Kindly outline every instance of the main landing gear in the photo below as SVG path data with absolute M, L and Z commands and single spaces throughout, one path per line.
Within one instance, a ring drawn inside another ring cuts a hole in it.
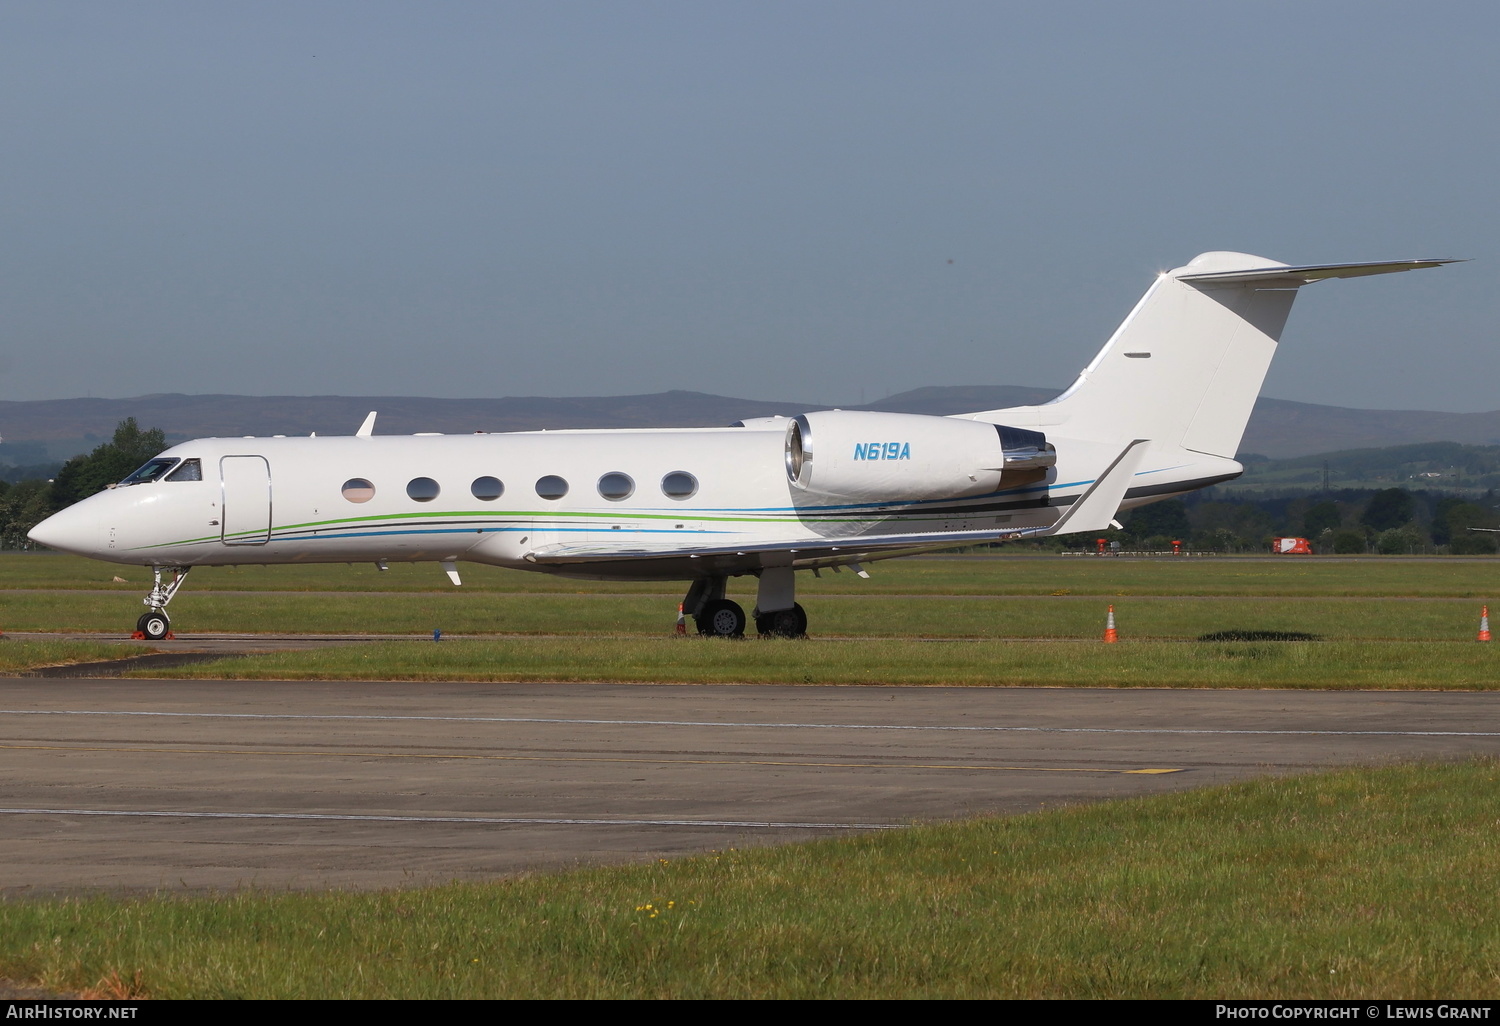
M 770 613 L 758 613 L 755 619 L 756 627 L 759 634 L 766 637 L 797 638 L 806 636 L 807 616 L 801 604 L 794 604 L 792 608 Z
M 700 612 L 695 615 L 698 633 L 705 636 L 725 638 L 739 638 L 744 636 L 747 620 L 745 612 L 739 604 L 731 600 L 720 598 L 705 602 Z
M 761 570 L 756 609 L 753 614 L 756 630 L 761 637 L 782 638 L 800 638 L 806 636 L 807 618 L 804 608 L 794 601 L 794 580 L 792 568 L 777 567 Z M 725 597 L 727 577 L 712 577 L 695 580 L 682 602 L 683 611 L 694 616 L 699 635 L 728 639 L 744 637 L 748 616 L 739 604 Z
M 171 636 L 170 621 L 165 610 L 185 579 L 191 567 L 173 568 L 173 580 L 164 583 L 162 566 L 153 566 L 154 587 L 143 601 L 149 610 L 137 620 L 134 638 L 149 640 L 161 640 Z

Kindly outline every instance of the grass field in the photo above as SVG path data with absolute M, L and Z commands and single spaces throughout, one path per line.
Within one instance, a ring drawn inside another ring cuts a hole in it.
M 1489 997 L 1500 987 L 1500 889 L 1494 888 L 1500 764 L 1488 762 L 1340 772 L 1017 817 L 928 826 L 851 839 L 504 881 L 369 894 L 240 892 L 221 896 L 0 900 L 0 977 L 116 997 Z M 815 640 L 720 642 L 672 637 L 676 587 L 576 582 L 487 568 L 465 568 L 465 588 L 453 589 L 433 566 L 225 568 L 197 570 L 171 610 L 183 632 L 446 634 L 444 642 L 401 640 L 222 660 L 141 675 L 443 680 L 752 682 L 1098 686 L 1495 689 L 1497 655 L 1472 640 L 1500 560 L 1108 560 L 971 556 L 875 563 L 870 582 L 847 575 L 798 578 Z M 0 641 L 0 671 L 118 656 L 140 649 L 68 640 L 66 631 L 128 631 L 140 609 L 146 573 L 67 557 L 0 554 L 0 629 L 60 631 L 57 641 Z M 1307 631 L 1325 641 L 1210 644 L 1194 638 L 1226 629 Z M 1125 643 L 1100 645 L 1105 608 L 1114 603 Z M 751 606 L 754 584 L 739 580 L 730 595 Z
M 1101 634 L 1106 604 L 1116 603 L 1126 637 L 1182 639 L 1233 628 L 1302 631 L 1337 639 L 1466 640 L 1477 630 L 1479 608 L 1500 578 L 1500 560 L 1306 562 L 1223 559 L 1188 561 L 974 557 L 895 560 L 875 566 L 879 576 L 865 582 L 850 574 L 798 577 L 814 637 L 1091 638 Z M 487 567 L 465 568 L 465 587 L 455 589 L 431 565 L 395 566 L 387 573 L 341 565 L 309 567 L 204 568 L 195 572 L 171 608 L 176 626 L 186 632 L 333 633 L 553 634 L 658 637 L 670 633 L 680 595 L 673 585 L 580 582 Z M 69 557 L 0 555 L 0 630 L 128 632 L 141 608 L 145 573 Z M 730 595 L 753 607 L 753 578 L 732 580 Z M 112 584 L 117 569 L 135 580 Z
M 1415 596 L 1481 599 L 1496 593 L 1500 557 L 1417 559 L 1399 557 L 1325 558 L 1319 557 L 1147 559 L 974 554 L 896 559 L 868 564 L 871 579 L 861 579 L 850 573 L 797 574 L 800 596 L 889 594 L 1022 595 Z M 384 573 L 367 564 L 319 564 L 292 566 L 195 568 L 179 602 L 194 591 L 393 592 L 457 592 L 434 563 L 394 564 Z M 142 567 L 103 563 L 67 555 L 0 552 L 0 590 L 31 589 L 102 590 L 140 599 L 150 587 L 150 572 Z M 460 564 L 465 591 L 536 594 L 640 594 L 670 596 L 674 608 L 686 584 L 581 581 L 472 564 Z M 730 585 L 742 595 L 753 594 L 753 578 L 737 578 Z
M 0 673 L 11 673 L 42 667 L 119 659 L 142 654 L 142 648 L 131 645 L 61 640 L 24 640 L 4 639 L 0 644 Z
M 240 893 L 214 898 L 12 900 L 0 903 L 0 974 L 70 992 L 108 981 L 105 992 L 168 998 L 818 997 L 1185 998 L 1487 998 L 1500 990 L 1500 893 L 1494 884 L 1500 766 L 1487 762 L 1357 771 L 1283 779 L 1010 818 L 980 820 L 780 848 L 719 852 L 675 862 L 369 895 Z
M 928 642 L 897 640 L 846 642 L 777 641 L 733 643 L 692 639 L 586 639 L 559 644 L 555 639 L 456 640 L 439 643 L 410 641 L 262 655 L 140 671 L 131 675 L 158 678 L 551 681 L 597 681 L 689 683 L 867 684 L 1133 687 L 1260 687 L 1318 689 L 1380 689 L 1489 690 L 1500 686 L 1500 656 L 1489 646 L 1477 644 L 1317 642 L 1194 643 L 1152 642 L 1106 645 L 1096 641 Z
M 1188 639 L 1227 629 L 1302 631 L 1333 639 L 1472 641 L 1479 625 L 1480 602 L 1466 599 L 1233 599 L 1190 597 L 993 597 L 880 596 L 860 597 L 807 598 L 812 638 L 1057 638 L 1096 639 L 1102 635 L 1107 605 L 1114 604 L 1123 637 L 1134 639 Z M 404 595 L 197 593 L 180 595 L 171 608 L 175 630 L 186 632 L 430 634 L 440 628 L 445 636 L 501 634 L 661 637 L 671 635 L 676 615 L 676 600 L 612 596 L 430 594 Z M 139 599 L 85 593 L 0 593 L 0 626 L 6 630 L 129 633 L 140 610 Z
M 1488 688 L 1494 685 L 1488 646 L 1473 646 L 1480 609 L 1500 575 L 1500 560 L 1104 559 L 975 555 L 897 560 L 876 564 L 872 581 L 846 574 L 799 575 L 800 597 L 809 610 L 812 644 L 760 643 L 727 646 L 672 637 L 678 591 L 672 585 L 581 582 L 486 567 L 465 567 L 465 587 L 454 589 L 433 565 L 396 565 L 384 574 L 369 566 L 203 568 L 195 572 L 171 609 L 176 629 L 186 633 L 444 635 L 443 645 L 388 644 L 237 659 L 178 668 L 175 675 L 308 678 L 377 676 L 407 679 L 604 680 L 1097 685 Z M 0 554 L 0 630 L 127 633 L 141 608 L 145 571 L 63 556 Z M 1302 631 L 1325 640 L 1306 644 L 1206 644 L 1193 639 L 1225 630 Z M 1097 644 L 1111 603 L 1126 644 L 1105 649 Z M 16 651 L 0 672 L 88 656 L 50 658 L 38 648 L 28 662 Z M 731 595 L 752 607 L 754 581 L 732 580 Z

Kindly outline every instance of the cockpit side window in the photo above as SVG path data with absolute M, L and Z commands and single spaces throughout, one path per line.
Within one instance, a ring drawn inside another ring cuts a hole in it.
M 148 461 L 138 469 L 120 482 L 121 486 L 152 482 L 158 480 L 177 464 L 177 458 L 167 457 L 157 457 Z
M 166 480 L 174 482 L 183 481 L 202 481 L 201 461 L 196 458 L 185 459 L 184 461 L 167 476 Z

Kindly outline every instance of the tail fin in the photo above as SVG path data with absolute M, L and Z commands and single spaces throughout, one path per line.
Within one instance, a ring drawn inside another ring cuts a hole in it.
M 1234 457 L 1299 286 L 1327 278 L 1364 276 L 1434 266 L 1454 261 L 1428 260 L 1293 267 L 1253 255 L 1212 251 L 1160 276 L 1073 385 L 1046 405 L 970 414 L 969 418 L 1048 430 L 1054 424 L 1058 434 L 1085 439 L 1145 438 L 1160 444 L 1228 458 Z

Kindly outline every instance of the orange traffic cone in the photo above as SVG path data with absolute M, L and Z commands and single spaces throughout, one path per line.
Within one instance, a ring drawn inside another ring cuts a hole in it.
M 1488 608 L 1486 604 L 1482 609 L 1481 622 L 1477 640 L 1483 642 L 1489 642 L 1491 639 L 1488 616 Z
M 686 635 L 686 627 L 683 603 L 679 603 L 678 616 L 676 621 L 675 632 L 678 635 Z
M 1109 605 L 1108 609 L 1107 622 L 1103 637 L 1103 643 L 1114 643 L 1118 642 L 1118 634 L 1116 628 L 1113 605 Z

